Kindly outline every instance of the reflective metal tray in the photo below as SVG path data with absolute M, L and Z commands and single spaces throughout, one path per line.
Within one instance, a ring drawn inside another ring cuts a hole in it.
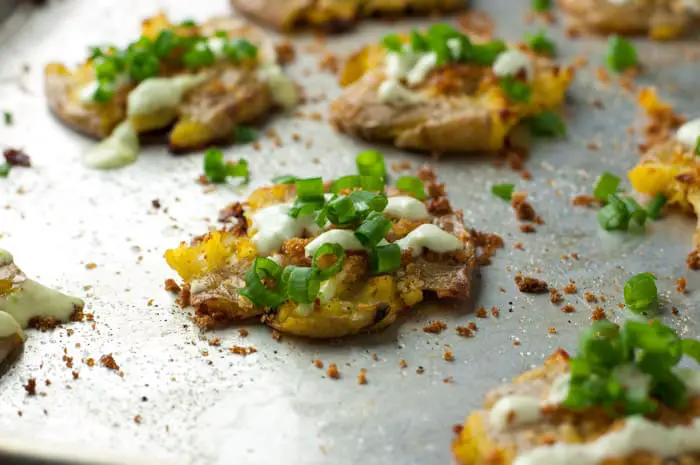
M 163 9 L 177 19 L 229 13 L 225 0 L 202 2 L 167 0 L 65 0 L 37 8 L 23 5 L 0 26 L 0 109 L 14 112 L 14 126 L 0 126 L 0 145 L 26 148 L 34 163 L 33 169 L 16 169 L 0 183 L 0 246 L 12 250 L 18 264 L 30 275 L 85 298 L 96 323 L 72 324 L 48 333 L 30 331 L 25 353 L 0 380 L 0 449 L 4 454 L 75 459 L 87 456 L 86 463 L 115 458 L 127 463 L 219 464 L 417 464 L 450 462 L 451 427 L 479 404 L 486 389 L 540 362 L 558 346 L 574 350 L 579 330 L 589 324 L 593 307 L 582 297 L 585 290 L 608 299 L 603 306 L 616 322 L 629 315 L 620 308 L 622 284 L 629 274 L 653 270 L 658 276 L 667 321 L 686 335 L 698 335 L 698 276 L 687 271 L 684 261 L 694 228 L 694 219 L 675 216 L 649 224 L 644 234 L 609 234 L 600 231 L 593 210 L 571 207 L 572 196 L 587 191 L 601 170 L 623 175 L 637 161 L 637 138 L 626 133 L 627 126 L 640 124 L 633 96 L 593 78 L 595 67 L 603 63 L 604 39 L 565 40 L 561 22 L 548 28 L 559 43 L 563 62 L 584 55 L 591 64 L 579 72 L 566 107 L 569 136 L 564 140 L 536 140 L 527 166 L 534 178 L 526 182 L 508 168 L 494 168 L 492 156 L 450 157 L 434 163 L 456 206 L 464 209 L 469 226 L 503 235 L 507 245 L 483 271 L 474 302 L 421 306 L 385 332 L 330 342 L 314 342 L 287 337 L 276 343 L 264 326 L 252 327 L 244 340 L 234 328 L 202 334 L 163 289 L 163 280 L 174 275 L 161 259 L 164 251 L 216 224 L 217 209 L 247 193 L 232 186 L 209 193 L 195 181 L 202 169 L 202 156 L 172 157 L 161 147 L 146 148 L 137 164 L 116 172 L 92 172 L 81 166 L 80 156 L 92 142 L 61 126 L 48 112 L 42 92 L 42 67 L 49 60 L 80 62 L 90 44 L 126 43 L 137 35 L 140 19 Z M 264 138 L 260 152 L 247 145 L 227 148 L 227 157 L 249 159 L 255 186 L 281 174 L 338 176 L 354 171 L 354 154 L 368 146 L 335 133 L 324 121 L 283 116 L 269 122 L 282 138 L 282 148 Z M 697 40 L 678 44 L 638 43 L 647 68 L 637 83 L 658 85 L 664 95 L 686 113 L 698 112 L 697 65 L 684 59 L 686 50 L 699 47 Z M 329 100 L 340 92 L 333 76 L 319 70 L 320 46 L 310 34 L 295 38 L 298 57 L 291 70 L 310 98 L 304 113 L 325 112 Z M 521 233 L 509 205 L 490 195 L 490 185 L 510 181 L 528 193 L 545 222 L 533 236 Z M 499 34 L 514 40 L 541 26 L 523 21 L 529 1 L 473 0 L 496 20 Z M 566 315 L 544 297 L 518 293 L 512 281 L 517 272 L 539 276 L 559 288 L 574 279 L 580 291 L 565 298 L 577 311 Z M 405 23 L 366 22 L 353 33 L 325 40 L 326 48 L 343 54 L 392 30 L 403 30 L 426 21 L 413 20 Z M 98 366 L 89 368 L 82 360 L 113 353 L 125 376 Z M 332 381 L 310 363 L 314 359 L 337 363 L 343 378 Z M 415 167 L 429 160 L 423 156 L 385 149 L 390 163 L 407 160 Z M 439 335 L 423 333 L 422 327 L 433 318 L 446 321 L 450 328 Z M 459 338 L 454 326 L 475 321 L 479 327 L 476 338 Z M 472 311 L 479 306 L 500 308 L 500 318 L 477 319 Z M 231 345 L 253 345 L 258 353 L 244 358 L 227 352 Z M 22 386 L 30 376 L 37 379 L 41 395 L 28 397 Z M 675 278 L 687 275 L 689 294 L 682 296 L 675 291 Z M 368 385 L 356 384 L 360 368 L 367 368 Z M 448 344 L 456 359 L 447 363 L 441 355 Z M 206 343 L 212 337 L 223 338 L 221 348 Z M 74 368 L 66 368 L 64 352 L 73 359 Z M 151 200 L 159 199 L 163 208 L 154 210 Z M 586 149 L 591 141 L 599 143 L 599 150 Z

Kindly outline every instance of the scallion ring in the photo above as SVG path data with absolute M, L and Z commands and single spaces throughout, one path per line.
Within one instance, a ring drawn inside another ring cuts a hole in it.
M 240 290 L 240 294 L 248 298 L 256 307 L 264 307 L 275 308 L 283 304 L 287 299 L 281 294 L 266 287 L 261 281 L 270 279 L 278 283 L 282 273 L 282 269 L 280 265 L 270 259 L 262 257 L 258 257 L 246 274 L 245 279 L 246 287 Z
M 339 244 L 333 243 L 325 243 L 316 252 L 312 260 L 312 266 L 316 271 L 320 280 L 326 280 L 340 272 L 345 256 L 345 250 Z M 331 265 L 322 269 L 319 262 L 322 256 L 331 255 L 335 256 L 335 262 Z
M 365 220 L 355 231 L 355 236 L 362 245 L 368 248 L 375 247 L 380 241 L 384 239 L 386 235 L 392 228 L 392 222 L 382 214 L 377 212 L 371 212 Z
M 379 246 L 371 249 L 369 254 L 371 271 L 375 275 L 391 273 L 399 269 L 401 265 L 401 252 L 400 247 L 396 244 L 387 244 L 389 245 Z
M 289 265 L 284 270 L 281 280 L 287 295 L 293 301 L 304 304 L 311 304 L 318 294 L 320 289 L 320 280 L 318 274 L 313 268 Z
M 297 199 L 305 200 L 323 198 L 323 181 L 321 177 L 316 177 L 314 178 L 298 179 L 296 182 Z
M 376 176 L 385 179 L 386 175 L 386 169 L 384 157 L 379 151 L 370 149 L 364 151 L 357 155 L 356 160 L 357 169 L 360 175 L 369 176 Z
M 410 194 L 414 197 L 419 200 L 424 200 L 427 198 L 423 181 L 417 177 L 413 176 L 403 176 L 396 181 L 396 187 L 401 190 Z

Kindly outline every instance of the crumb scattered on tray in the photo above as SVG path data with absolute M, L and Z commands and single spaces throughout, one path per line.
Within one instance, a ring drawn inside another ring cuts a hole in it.
M 449 350 L 445 350 L 443 354 L 443 359 L 446 361 L 454 361 L 454 357 L 453 352 Z
M 476 332 L 472 329 L 468 327 L 464 326 L 457 326 L 456 329 L 458 335 L 462 337 L 474 337 Z
M 523 192 L 516 192 L 512 194 L 511 201 L 511 205 L 515 213 L 518 220 L 523 221 L 536 222 L 537 216 L 535 211 L 531 204 L 526 200 L 527 194 Z
M 134 418 L 134 422 L 137 424 L 141 424 L 143 420 L 141 415 L 136 415 Z
M 556 334 L 557 332 L 556 328 L 554 327 L 549 327 L 547 331 L 548 331 L 549 334 Z
M 112 353 L 105 355 L 100 356 L 100 361 L 101 365 L 111 370 L 119 371 L 120 367 L 114 359 Z
M 592 303 L 596 303 L 598 302 L 598 298 L 595 295 L 588 291 L 587 290 L 584 294 L 584 298 L 585 298 L 587 302 Z
M 335 363 L 330 363 L 326 373 L 327 376 L 332 379 L 339 379 L 340 377 L 340 373 Z
M 400 368 L 404 369 L 407 368 L 408 364 L 407 363 L 403 358 L 399 363 Z
M 496 307 L 492 307 L 491 309 L 491 313 L 494 317 L 498 318 L 500 314 L 500 309 Z
M 164 285 L 165 291 L 173 293 L 178 294 L 182 291 L 180 287 L 175 280 L 171 279 L 166 279 Z
M 24 385 L 23 386 L 28 396 L 35 396 L 36 394 L 36 379 L 34 378 L 29 378 L 26 384 Z
M 689 269 L 696 270 L 700 269 L 700 249 L 695 249 L 688 254 L 686 261 L 687 265 L 688 265 Z
M 519 274 L 515 277 L 515 281 L 518 288 L 520 292 L 527 293 L 544 293 L 548 291 L 548 286 L 546 282 L 540 279 L 528 276 L 523 276 Z
M 443 330 L 447 329 L 447 325 L 444 321 L 438 320 L 432 320 L 428 324 L 424 326 L 423 331 L 427 333 L 440 334 Z
M 246 356 L 254 353 L 258 350 L 251 346 L 232 346 L 230 349 L 231 352 L 238 355 Z
M 366 373 L 366 369 L 362 368 L 357 378 L 357 382 L 359 385 L 363 385 L 367 384 Z
M 477 308 L 475 312 L 476 317 L 481 318 L 487 318 L 488 316 L 488 312 L 484 306 Z
M 563 288 L 563 291 L 567 294 L 575 294 L 577 291 L 577 287 L 574 283 L 570 283 Z
M 324 363 L 320 359 L 316 359 L 312 361 L 312 363 L 316 368 L 321 369 L 324 367 Z
M 424 372 L 425 371 L 423 367 L 421 366 L 419 366 L 416 371 L 416 372 L 418 375 L 422 375 Z
M 601 307 L 596 307 L 593 312 L 592 316 L 591 317 L 592 320 L 597 321 L 607 319 L 607 316 L 604 309 Z
M 238 330 L 239 336 L 242 337 L 246 337 L 249 335 L 249 331 L 247 329 L 243 328 L 239 329 Z
M 555 288 L 550 288 L 549 291 L 549 299 L 551 303 L 556 304 L 560 303 L 563 301 L 563 297 L 562 293 Z
M 560 310 L 565 313 L 571 313 L 575 312 L 576 308 L 572 305 L 568 304 L 563 306 L 562 306 Z
M 685 277 L 681 277 L 676 279 L 676 289 L 679 293 L 683 294 L 687 291 L 686 290 L 687 281 Z

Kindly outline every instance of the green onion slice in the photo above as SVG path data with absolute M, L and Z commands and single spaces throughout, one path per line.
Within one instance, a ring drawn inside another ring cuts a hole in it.
M 648 217 L 655 220 L 659 218 L 663 207 L 666 204 L 667 200 L 663 194 L 659 193 L 652 200 L 649 204 L 647 208 Z
M 700 364 L 700 341 L 693 339 L 684 339 L 682 342 L 682 349 L 684 354 L 694 359 L 698 363 Z
M 379 212 L 383 211 L 386 207 L 388 203 L 387 197 L 383 194 L 379 193 L 379 194 L 361 190 L 357 191 L 353 191 L 349 196 L 351 200 L 355 203 L 355 208 L 360 212 L 364 211 L 368 214 L 370 211 Z
M 359 188 L 361 185 L 361 176 L 357 175 L 348 175 L 339 178 L 335 180 L 331 186 L 330 191 L 335 194 L 339 193 L 345 189 L 350 189 Z
M 525 41 L 530 48 L 536 53 L 548 56 L 554 56 L 556 52 L 556 44 L 546 36 L 546 32 L 544 30 L 540 30 L 535 34 L 526 34 Z
M 391 273 L 399 269 L 401 265 L 401 252 L 400 247 L 396 244 L 390 244 L 372 248 L 369 254 L 371 271 L 375 275 Z
M 7 178 L 11 169 L 11 165 L 8 163 L 0 163 L 0 177 L 5 178 Z
M 630 218 L 630 214 L 626 204 L 615 194 L 610 194 L 608 197 L 608 204 L 599 210 L 597 216 L 600 226 L 607 231 L 616 230 L 627 230 L 629 225 Z
M 8 126 L 13 124 L 13 115 L 12 113 L 8 111 L 4 111 L 3 114 L 4 121 L 5 125 L 9 125 Z
M 500 54 L 507 50 L 507 46 L 505 42 L 500 40 L 495 40 L 490 42 L 481 44 L 472 44 L 467 53 L 463 54 L 466 62 L 473 62 L 481 66 L 489 66 L 493 65 Z
M 429 43 L 427 41 L 418 31 L 412 30 L 409 35 L 409 41 L 411 49 L 415 52 L 428 52 L 430 49 Z
M 551 0 L 532 0 L 532 9 L 537 12 L 546 12 L 550 10 L 552 6 L 552 4 Z
M 641 226 L 646 222 L 648 214 L 646 209 L 645 209 L 634 199 L 630 197 L 627 197 L 622 200 L 626 205 L 631 218 L 634 221 Z
M 624 286 L 624 299 L 628 308 L 637 313 L 648 308 L 653 304 L 658 303 L 658 290 L 655 282 L 656 278 L 653 274 L 647 272 L 635 275 L 628 279 Z
M 321 246 L 314 255 L 312 262 L 312 267 L 316 270 L 318 277 L 321 281 L 326 280 L 340 272 L 345 256 L 345 250 L 339 244 L 331 243 L 326 243 Z M 320 268 L 318 261 L 321 257 L 326 255 L 334 255 L 336 259 L 332 265 L 326 268 Z
M 316 177 L 314 178 L 298 179 L 296 182 L 297 196 L 299 199 L 304 200 L 323 198 L 323 181 L 321 177 Z
M 312 268 L 289 265 L 284 269 L 281 279 L 282 285 L 285 290 L 288 297 L 295 302 L 306 304 L 312 303 L 315 298 L 318 294 L 320 289 L 320 280 L 316 271 Z
M 271 179 L 271 182 L 275 184 L 295 184 L 296 182 L 299 178 L 295 176 L 291 175 L 280 175 L 282 176 L 278 176 Z
M 373 176 L 385 179 L 386 175 L 386 168 L 383 155 L 378 151 L 370 149 L 364 151 L 357 155 L 356 160 L 357 169 L 360 175 L 367 176 Z
M 239 38 L 237 39 L 233 39 L 225 43 L 223 49 L 224 54 L 233 62 L 238 62 L 246 60 L 255 60 L 258 56 L 258 48 L 248 40 L 243 38 Z
M 209 149 L 205 152 L 204 163 L 204 174 L 211 182 L 217 184 L 226 182 L 226 168 L 224 162 L 224 156 L 222 151 L 217 149 Z
M 363 246 L 370 248 L 375 247 L 386 235 L 392 228 L 393 223 L 382 214 L 377 212 L 371 212 L 367 218 L 355 231 L 355 236 Z
M 216 62 L 216 57 L 205 41 L 197 41 L 195 45 L 186 52 L 182 57 L 183 63 L 187 68 L 199 68 L 212 65 Z
M 608 200 L 609 195 L 614 194 L 617 192 L 620 182 L 620 178 L 608 172 L 603 172 L 597 179 L 594 188 L 593 195 L 598 199 L 604 202 Z
M 323 209 L 325 204 L 325 200 L 322 196 L 321 198 L 314 198 L 307 200 L 297 199 L 290 209 L 288 215 L 294 218 L 301 216 L 307 215 Z
M 396 187 L 402 191 L 406 192 L 410 194 L 414 197 L 420 200 L 424 200 L 427 198 L 423 181 L 417 177 L 413 176 L 403 176 L 396 181 Z
M 348 225 L 358 220 L 359 215 L 354 202 L 349 196 L 341 196 L 329 201 L 326 205 L 325 212 L 327 220 L 336 225 L 343 226 Z
M 494 184 L 491 189 L 492 193 L 498 197 L 502 198 L 503 200 L 510 201 L 515 188 L 514 184 Z
M 536 136 L 543 136 L 547 137 L 552 136 L 560 136 L 566 134 L 566 126 L 562 119 L 554 112 L 550 110 L 546 110 L 528 119 L 531 133 Z
M 622 37 L 614 35 L 608 40 L 607 62 L 610 69 L 615 72 L 619 73 L 627 69 L 637 66 L 638 62 L 638 55 L 635 47 L 630 41 Z
M 508 99 L 517 102 L 529 103 L 531 99 L 532 89 L 527 83 L 515 78 L 514 76 L 505 76 L 500 78 L 499 85 Z
M 400 37 L 397 34 L 393 33 L 385 36 L 382 40 L 382 45 L 387 49 L 392 52 L 397 53 L 403 53 L 403 43 Z
M 265 285 L 262 280 L 272 280 L 278 283 L 282 273 L 282 269 L 280 265 L 270 259 L 262 257 L 258 257 L 246 274 L 245 279 L 246 287 L 240 290 L 240 294 L 248 298 L 256 307 L 263 307 L 276 308 L 283 304 L 287 299 L 279 293 L 269 289 Z
M 259 132 L 254 128 L 249 126 L 241 125 L 237 125 L 234 130 L 234 141 L 239 144 L 245 144 L 253 142 L 259 138 Z

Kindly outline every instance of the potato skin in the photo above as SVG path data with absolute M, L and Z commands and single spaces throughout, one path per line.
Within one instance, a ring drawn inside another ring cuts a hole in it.
M 675 0 L 648 0 L 615 4 L 607 0 L 559 0 L 561 8 L 567 15 L 571 25 L 575 28 L 606 34 L 612 33 L 632 35 L 647 34 L 652 38 L 660 40 L 674 39 L 689 32 L 693 23 L 700 24 L 697 19 L 693 19 L 689 12 L 682 11 Z

